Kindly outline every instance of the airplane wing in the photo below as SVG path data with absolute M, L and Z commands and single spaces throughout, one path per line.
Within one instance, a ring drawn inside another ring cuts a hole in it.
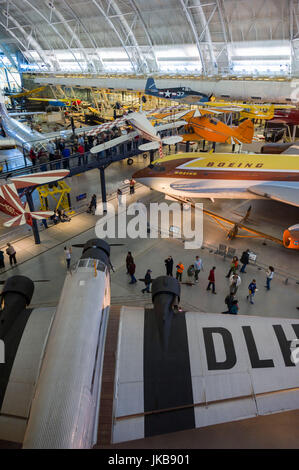
M 19 111 L 21 112 L 11 112 L 13 113 L 9 112 L 8 114 L 10 117 L 14 117 L 16 116 L 20 117 L 24 116 L 28 116 L 42 114 L 46 114 L 43 112 L 39 112 L 41 111 L 37 112 L 36 111 L 30 112 L 23 112 Z
M 172 113 L 173 111 L 177 111 L 186 108 L 186 106 L 182 105 L 176 105 L 178 106 L 173 106 L 160 108 L 156 108 L 152 110 L 147 111 L 144 113 L 148 116 L 155 115 Z M 188 111 L 190 111 L 189 108 Z
M 281 154 L 285 154 L 298 155 L 299 153 L 299 145 L 293 144 L 295 145 L 290 145 L 287 149 L 282 152 Z
M 101 144 L 97 145 L 89 150 L 92 154 L 101 152 L 102 151 L 106 150 L 115 146 L 134 139 L 135 137 L 139 135 L 139 133 L 135 131 L 129 133 L 116 138 L 110 140 Z
M 248 191 L 263 197 L 271 199 L 288 204 L 299 207 L 299 182 L 271 182 L 267 183 L 260 184 L 255 185 L 248 188 Z
M 5 342 L 5 363 L 0 363 L 0 440 L 12 442 L 19 446 L 22 444 L 24 437 L 37 381 L 39 375 L 48 337 L 55 311 L 53 307 L 45 308 L 22 308 L 16 318 L 7 335 L 1 337 Z
M 69 175 L 69 170 L 51 170 L 53 171 L 41 172 L 26 175 L 18 176 L 10 179 L 10 182 L 15 184 L 16 189 L 20 189 L 28 187 L 36 186 L 50 183 L 51 182 L 57 181 L 66 177 Z M 0 188 L 1 190 L 1 185 Z
M 9 95 L 9 97 L 13 98 L 17 98 L 25 96 L 32 94 L 37 93 L 45 89 L 47 87 L 43 86 L 42 87 L 36 88 L 32 90 L 27 90 L 23 92 Z
M 264 318 L 241 315 L 226 315 L 225 322 L 222 315 L 191 312 L 173 314 L 170 328 L 160 323 L 153 310 L 134 307 L 122 307 L 120 315 L 121 328 L 119 332 L 114 383 L 115 388 L 112 407 L 112 444 L 161 434 L 208 426 L 290 410 L 299 409 L 299 382 L 298 367 L 291 360 L 290 341 L 299 339 L 299 319 Z

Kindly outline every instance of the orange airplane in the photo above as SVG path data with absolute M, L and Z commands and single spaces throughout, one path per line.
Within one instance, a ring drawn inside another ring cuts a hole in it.
M 254 127 L 253 122 L 249 119 L 245 120 L 238 126 L 231 127 L 213 117 L 203 116 L 195 117 L 195 116 L 188 118 L 188 116 L 184 116 L 184 119 L 187 120 L 188 124 L 185 128 L 187 133 L 183 135 L 183 141 L 194 141 L 202 139 L 213 142 L 224 143 L 252 143 L 254 132 Z
M 215 118 L 216 117 L 210 117 L 211 113 L 216 113 L 208 109 L 198 109 L 194 110 L 187 110 L 179 112 L 175 114 L 166 113 L 162 114 L 155 114 L 155 118 L 160 119 L 168 118 L 172 120 L 177 119 L 183 119 L 189 123 L 185 127 L 187 133 L 182 136 L 184 142 L 191 141 L 206 140 L 211 142 L 226 143 L 251 143 L 254 135 L 254 123 L 249 119 L 247 119 L 238 126 L 233 126 L 231 127 Z M 216 112 L 222 114 L 227 111 Z

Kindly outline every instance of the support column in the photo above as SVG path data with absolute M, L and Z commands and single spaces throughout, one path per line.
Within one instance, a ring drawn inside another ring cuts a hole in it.
M 105 168 L 101 167 L 100 170 L 101 185 L 101 189 L 103 208 L 103 213 L 106 214 L 107 212 L 107 208 L 106 204 L 107 202 L 106 191 L 105 174 Z
M 40 239 L 38 227 L 36 219 L 33 219 L 32 217 L 32 229 L 34 237 L 35 243 L 36 244 L 41 244 Z M 32 197 L 32 193 L 28 191 L 28 193 L 26 190 L 26 197 L 30 211 L 33 212 L 35 211 Z
M 155 154 L 154 150 L 150 150 L 150 162 L 151 164 L 154 160 L 154 152 Z

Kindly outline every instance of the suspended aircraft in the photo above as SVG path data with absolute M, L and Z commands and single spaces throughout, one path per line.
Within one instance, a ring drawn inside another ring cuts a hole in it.
M 213 117 L 209 117 L 208 114 L 210 114 L 209 110 L 196 109 L 194 110 L 184 110 L 177 113 L 154 113 L 155 117 L 161 119 L 169 118 L 171 120 L 183 118 L 189 123 L 185 127 L 186 132 L 182 136 L 184 142 L 193 141 L 197 141 L 202 139 L 213 142 L 230 143 L 251 143 L 254 137 L 254 126 L 252 121 L 248 119 L 242 122 L 238 127 L 234 126 L 231 127 Z
M 251 143 L 254 135 L 254 127 L 253 122 L 249 119 L 245 120 L 238 126 L 233 126 L 231 127 L 213 117 L 213 118 L 206 116 L 200 116 L 196 117 L 196 111 L 194 111 L 193 116 L 185 117 L 189 125 L 185 126 L 187 133 L 183 135 L 183 141 L 191 141 L 203 139 L 211 142 L 230 143 Z
M 56 137 L 67 136 L 72 135 L 73 131 L 71 130 L 64 130 L 59 132 L 55 132 L 47 133 L 43 134 L 32 129 L 26 125 L 13 118 L 8 113 L 4 101 L 4 96 L 0 94 L 0 110 L 1 124 L 5 132 L 6 136 L 15 139 L 16 145 L 22 149 L 24 148 L 29 151 L 32 146 L 42 145 L 46 145 L 47 141 L 55 139 Z M 85 127 L 84 130 L 81 128 L 77 128 L 74 130 L 75 134 L 82 134 L 82 132 L 87 131 L 94 128 L 91 126 L 89 127 Z
M 53 215 L 53 211 L 30 211 L 28 203 L 22 203 L 21 198 L 23 194 L 19 195 L 18 191 L 22 189 L 31 188 L 57 181 L 64 178 L 69 175 L 69 170 L 52 170 L 54 171 L 42 172 L 10 178 L 9 183 L 3 184 L 0 187 L 0 211 L 11 217 L 8 221 L 3 224 L 6 227 L 10 227 L 22 225 L 26 223 L 32 226 L 32 219 L 42 220 L 42 219 L 47 218 Z
M 252 119 L 269 120 L 273 118 L 274 116 L 275 110 L 275 106 L 273 105 L 263 107 L 259 105 L 244 105 L 244 106 L 240 112 L 240 117 L 241 119 L 245 118 Z
M 203 198 L 254 199 L 258 198 L 274 200 L 299 207 L 299 155 L 233 154 L 226 154 L 216 153 L 204 155 L 200 153 L 180 153 L 158 159 L 146 168 L 138 171 L 132 176 L 135 180 L 169 196 L 178 196 L 184 199 L 191 198 Z
M 31 95 L 32 94 L 38 93 L 46 88 L 45 86 L 41 86 L 43 87 L 34 88 L 36 89 L 29 90 L 23 89 L 26 90 L 19 93 L 6 93 L 10 98 L 15 99 Z
M 270 122 L 283 122 L 289 125 L 299 125 L 299 109 L 276 109 L 273 117 Z
M 79 105 L 83 102 L 79 99 L 68 99 L 62 98 L 58 99 L 52 98 L 28 98 L 28 100 L 32 101 L 47 102 L 50 106 L 57 107 L 67 107 Z
M 224 432 L 233 448 L 236 436 L 241 430 L 246 443 L 250 437 L 251 446 L 259 447 L 273 427 L 273 417 L 264 416 L 264 425 L 259 416 L 277 413 L 274 439 L 277 447 L 281 441 L 280 428 L 284 412 L 298 409 L 299 377 L 296 366 L 298 357 L 299 320 L 242 315 L 237 318 L 227 315 L 224 322 L 223 315 L 188 311 L 178 308 L 181 294 L 179 281 L 168 276 L 160 276 L 152 281 L 152 307 L 110 307 L 110 247 L 104 240 L 92 239 L 85 242 L 79 262 L 66 276 L 58 306 L 32 308 L 30 304 L 34 290 L 34 283 L 26 276 L 13 276 L 6 281 L 1 296 L 0 325 L 0 339 L 6 359 L 0 365 L 0 447 L 13 446 L 28 449 L 75 449 L 109 445 L 159 435 L 202 428 L 202 432 L 214 425 L 213 432 L 223 429 L 214 447 L 221 445 L 220 439 Z M 251 417 L 250 427 L 237 422 Z
M 91 148 L 91 153 L 97 153 L 133 139 L 139 135 L 140 136 L 150 141 L 150 142 L 139 146 L 140 150 L 145 151 L 153 149 L 161 149 L 162 145 L 171 145 L 179 142 L 184 139 L 180 136 L 172 136 L 161 138 L 159 132 L 170 129 L 181 127 L 187 123 L 186 121 L 178 121 L 160 125 L 154 127 L 147 118 L 148 113 L 142 112 L 140 107 L 140 112 L 135 112 L 129 113 L 118 119 L 117 119 L 110 123 L 105 123 L 86 134 L 90 135 L 94 135 L 116 127 L 119 127 L 130 124 L 136 130 L 134 131 L 103 143 Z M 164 108 L 156 111 L 167 112 L 174 108 Z
M 188 87 L 180 87 L 172 88 L 158 89 L 153 78 L 148 78 L 146 83 L 145 90 L 145 94 L 158 97 L 159 98 L 168 99 L 181 102 L 181 103 L 196 104 L 210 101 L 212 95 L 209 96 L 203 93 L 197 92 L 192 90 Z

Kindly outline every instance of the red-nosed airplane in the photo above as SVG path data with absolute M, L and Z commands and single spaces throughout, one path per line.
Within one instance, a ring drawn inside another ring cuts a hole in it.
M 11 178 L 9 183 L 0 186 L 0 211 L 11 217 L 11 219 L 4 223 L 4 226 L 9 227 L 21 225 L 27 223 L 28 225 L 32 225 L 32 219 L 42 220 L 42 219 L 47 218 L 53 215 L 53 211 L 30 211 L 28 203 L 22 203 L 21 198 L 18 193 L 18 190 L 50 183 L 64 178 L 69 175 L 69 170 L 52 170 L 54 171 L 43 172 Z

